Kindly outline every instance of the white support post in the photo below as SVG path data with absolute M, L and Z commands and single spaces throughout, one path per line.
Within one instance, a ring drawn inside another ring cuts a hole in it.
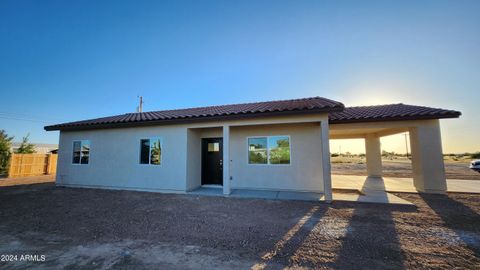
M 441 134 L 439 120 L 429 120 L 415 127 L 409 129 L 411 149 L 412 159 L 412 164 L 414 185 L 417 190 L 421 192 L 432 193 L 445 193 L 447 188 L 441 140 Z
M 333 198 L 332 195 L 332 186 L 330 157 L 329 140 L 329 129 L 328 118 L 320 122 L 321 134 L 321 138 L 322 160 L 323 173 L 324 191 L 325 202 L 331 202 Z
M 382 177 L 382 168 L 381 151 L 381 147 L 380 138 L 375 134 L 367 134 L 365 138 L 366 159 L 367 171 L 368 177 Z
M 229 149 L 230 143 L 229 145 L 230 133 L 230 128 L 228 125 L 224 125 L 223 128 L 223 191 L 224 195 L 228 195 L 231 193 L 230 182 L 230 175 L 229 170 L 230 164 Z

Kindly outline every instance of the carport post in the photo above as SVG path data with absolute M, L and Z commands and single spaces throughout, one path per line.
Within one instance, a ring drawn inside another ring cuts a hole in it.
M 228 195 L 231 193 L 230 184 L 230 178 L 229 167 L 230 163 L 229 150 L 230 143 L 229 145 L 230 133 L 230 128 L 228 125 L 224 125 L 223 128 L 223 191 L 224 195 Z
M 326 202 L 331 202 L 333 198 L 332 197 L 332 192 L 331 167 L 330 160 L 329 137 L 329 127 L 328 118 L 320 121 L 321 134 L 321 138 L 322 160 L 323 175 L 324 189 L 324 196 Z
M 413 176 L 414 186 L 419 192 L 434 193 L 445 193 L 447 188 L 441 140 L 441 135 L 439 119 L 423 121 L 416 126 L 409 129 L 411 149 Z
M 365 138 L 366 159 L 367 171 L 368 177 L 382 177 L 382 171 L 381 148 L 380 137 L 375 134 L 367 134 Z

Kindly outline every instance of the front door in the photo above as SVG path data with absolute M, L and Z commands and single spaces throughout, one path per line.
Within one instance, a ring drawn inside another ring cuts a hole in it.
M 223 185 L 223 138 L 203 138 L 202 141 L 202 185 Z

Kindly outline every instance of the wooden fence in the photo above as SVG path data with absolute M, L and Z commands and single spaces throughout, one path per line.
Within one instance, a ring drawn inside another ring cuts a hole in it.
M 32 176 L 50 174 L 55 174 L 57 165 L 57 154 L 12 154 L 9 168 L 8 177 L 17 177 Z

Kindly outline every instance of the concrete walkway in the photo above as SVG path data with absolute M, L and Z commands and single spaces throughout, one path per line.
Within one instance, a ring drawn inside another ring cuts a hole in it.
M 254 198 L 261 199 L 284 200 L 291 200 L 314 201 L 323 201 L 323 194 L 314 192 L 302 192 L 280 191 L 260 190 L 256 190 L 234 189 L 228 197 L 241 198 Z M 219 196 L 224 196 L 223 189 L 219 188 L 211 187 L 202 187 L 187 193 L 194 195 Z
M 365 176 L 339 175 L 332 175 L 332 187 L 338 189 L 349 189 L 364 190 L 364 189 L 377 191 L 398 192 L 411 192 L 416 193 L 417 191 L 414 186 L 412 178 L 400 178 L 384 177 L 382 182 L 382 178 L 368 178 Z M 470 180 L 448 179 L 447 182 L 447 192 L 480 193 L 480 180 Z
M 343 189 L 333 190 L 333 200 L 336 201 L 362 202 L 369 203 L 395 204 L 404 205 L 413 205 L 413 204 L 396 196 L 383 191 L 364 189 L 361 191 L 353 189 L 349 189 L 341 188 Z M 241 198 L 270 199 L 271 200 L 290 200 L 313 201 L 324 201 L 324 197 L 322 193 L 308 192 L 280 191 L 258 190 L 254 190 L 234 189 L 228 197 Z M 212 187 L 201 187 L 197 189 L 187 193 L 188 194 L 206 196 L 224 196 L 223 189 Z

